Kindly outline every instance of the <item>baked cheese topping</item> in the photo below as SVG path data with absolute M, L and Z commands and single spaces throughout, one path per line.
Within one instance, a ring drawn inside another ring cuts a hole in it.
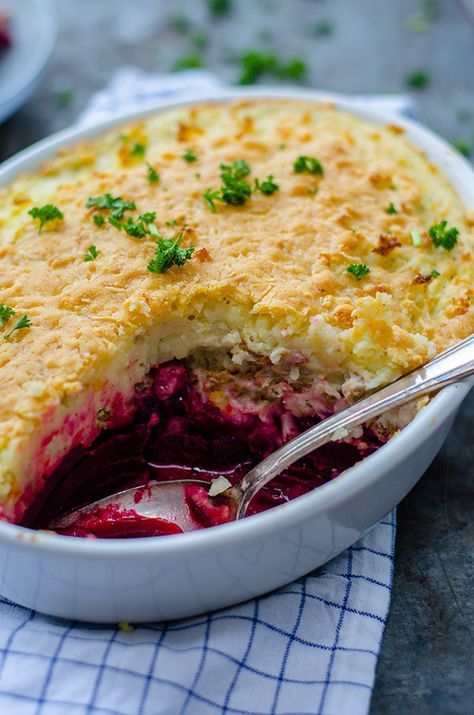
M 165 111 L 133 125 L 113 129 L 97 140 L 66 149 L 32 176 L 22 176 L 0 192 L 0 305 L 16 314 L 4 313 L 0 350 L 0 498 L 8 518 L 18 518 L 42 476 L 50 472 L 73 445 L 90 443 L 103 424 L 121 423 L 129 412 L 133 387 L 153 364 L 205 347 L 226 347 L 236 362 L 244 363 L 248 353 L 269 357 L 275 365 L 304 359 L 313 373 L 331 381 L 348 397 L 391 380 L 473 331 L 473 271 L 474 219 L 448 182 L 417 148 L 408 143 L 399 127 L 375 125 L 330 106 L 291 100 L 254 100 L 204 105 Z

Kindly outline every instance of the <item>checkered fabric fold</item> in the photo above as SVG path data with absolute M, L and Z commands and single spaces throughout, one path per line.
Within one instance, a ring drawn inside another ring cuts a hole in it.
M 60 620 L 38 614 L 0 599 L 0 713 L 7 715 L 203 715 L 225 713 L 232 715 L 362 715 L 368 711 L 381 639 L 389 607 L 394 558 L 395 516 L 393 512 L 355 545 L 321 569 L 269 595 L 226 610 L 178 622 L 141 626 L 129 631 Z M 170 98 L 219 88 L 215 76 L 199 71 L 159 77 L 128 68 L 118 72 L 108 87 L 94 98 L 80 120 L 90 124 L 129 109 L 151 105 L 160 97 Z M 370 98 L 385 111 L 406 111 L 407 105 L 404 98 Z

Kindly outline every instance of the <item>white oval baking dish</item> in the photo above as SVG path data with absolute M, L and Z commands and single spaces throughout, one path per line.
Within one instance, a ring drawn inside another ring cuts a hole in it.
M 463 400 L 473 383 L 469 381 L 444 388 L 402 431 L 376 452 L 328 484 L 290 503 L 238 522 L 176 536 L 123 540 L 92 540 L 64 537 L 0 523 L 0 594 L 22 605 L 56 616 L 98 622 L 167 620 L 218 609 L 262 594 L 290 582 L 329 560 L 360 538 L 363 533 L 388 513 L 417 482 L 440 448 Z M 256 88 L 221 92 L 173 103 L 162 102 L 144 112 L 122 115 L 92 128 L 71 128 L 40 142 L 4 163 L 0 170 L 0 187 L 20 173 L 33 170 L 59 148 L 99 134 L 110 127 L 167 108 L 205 101 L 258 97 L 283 97 L 333 102 L 345 110 L 380 123 L 391 122 L 403 127 L 411 141 L 422 148 L 453 184 L 469 209 L 474 207 L 474 171 L 449 145 L 432 133 L 411 120 L 385 115 L 365 106 L 361 101 L 325 93 L 290 89 Z

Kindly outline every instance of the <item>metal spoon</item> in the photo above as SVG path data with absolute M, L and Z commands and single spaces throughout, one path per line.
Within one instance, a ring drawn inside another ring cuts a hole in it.
M 226 498 L 231 507 L 231 518 L 238 519 L 244 517 L 251 501 L 258 491 L 280 473 L 299 459 L 326 443 L 338 438 L 342 430 L 348 431 L 396 407 L 474 374 L 474 335 L 471 336 L 440 354 L 430 362 L 360 400 L 350 407 L 320 422 L 285 444 L 250 470 L 239 483 L 225 491 L 219 498 Z M 199 485 L 207 489 L 211 486 L 207 480 L 189 479 L 190 480 L 151 481 L 144 487 L 128 489 L 79 509 L 51 523 L 49 529 L 64 529 L 75 523 L 83 515 L 98 507 L 117 505 L 121 508 L 134 510 L 138 514 L 145 517 L 160 518 L 174 522 L 185 532 L 199 528 L 190 515 L 185 499 L 185 487 L 189 484 Z

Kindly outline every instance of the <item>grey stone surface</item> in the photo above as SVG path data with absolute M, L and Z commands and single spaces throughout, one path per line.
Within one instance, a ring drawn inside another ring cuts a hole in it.
M 0 159 L 6 158 L 32 142 L 71 123 L 94 91 L 103 86 L 115 68 L 130 63 L 151 71 L 168 71 L 178 58 L 197 51 L 190 32 L 170 28 L 169 17 L 185 14 L 206 37 L 208 46 L 201 52 L 206 65 L 232 83 L 240 74 L 234 58 L 248 49 L 271 50 L 284 58 L 303 57 L 308 63 L 307 85 L 344 92 L 404 92 L 406 76 L 413 70 L 428 68 L 431 78 L 430 86 L 416 94 L 421 120 L 450 140 L 461 138 L 472 145 L 474 141 L 474 31 L 458 0 L 439 0 L 439 11 L 425 33 L 409 33 L 407 27 L 420 7 L 434 4 L 416 0 L 233 0 L 231 14 L 219 20 L 210 17 L 205 0 L 133 0 L 57 0 L 60 19 L 60 37 L 54 56 L 34 97 L 11 119 L 0 127 Z M 474 400 L 472 396 L 466 402 L 443 449 L 427 473 L 399 508 L 396 564 L 392 606 L 382 648 L 371 715 L 405 713 L 461 714 L 474 712 L 473 642 L 474 618 L 473 592 L 474 514 L 473 429 Z M 318 21 L 330 19 L 334 32 L 317 38 L 312 30 Z M 57 92 L 73 89 L 73 98 L 69 106 L 58 107 Z

